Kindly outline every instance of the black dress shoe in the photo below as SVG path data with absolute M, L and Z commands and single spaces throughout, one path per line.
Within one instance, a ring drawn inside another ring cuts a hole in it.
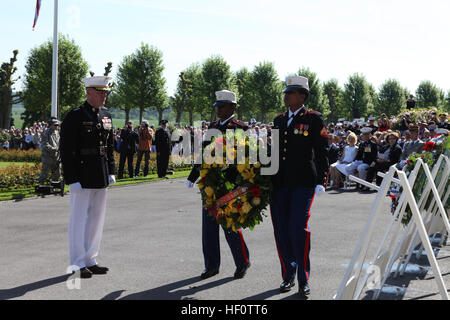
M 82 268 L 78 271 L 80 271 L 80 278 L 91 278 L 92 276 L 92 272 L 90 271 L 86 268 Z
M 287 292 L 291 290 L 291 288 L 295 286 L 295 278 L 292 278 L 292 279 L 281 282 L 283 283 L 280 286 L 280 292 Z
M 248 268 L 251 266 L 250 261 L 249 263 L 241 267 L 237 268 L 234 274 L 234 278 L 236 279 L 240 279 L 244 277 Z
M 299 282 L 299 290 L 298 292 L 300 296 L 305 296 L 310 294 L 310 288 L 308 284 L 308 281 L 303 281 L 305 282 Z
M 201 274 L 201 276 L 200 274 L 201 279 L 206 279 L 218 274 L 219 272 L 219 270 L 217 269 L 205 269 Z
M 109 268 L 98 265 L 94 265 L 86 268 L 93 274 L 106 274 L 109 270 Z

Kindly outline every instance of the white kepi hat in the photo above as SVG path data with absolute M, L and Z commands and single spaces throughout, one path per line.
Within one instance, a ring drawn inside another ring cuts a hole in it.
M 283 92 L 285 93 L 299 90 L 301 91 L 305 91 L 309 92 L 309 87 L 308 80 L 306 77 L 300 76 L 289 76 L 287 77 L 286 78 L 286 87 Z
M 361 133 L 365 134 L 363 133 L 370 133 L 372 132 L 372 128 L 368 127 L 363 127 L 362 129 L 361 127 L 361 131 L 360 129 Z
M 109 82 L 112 78 L 107 76 L 94 76 L 92 77 L 88 77 L 81 80 L 85 85 L 86 88 L 94 88 L 98 90 L 103 90 L 110 91 Z
M 227 90 L 223 90 L 219 91 L 216 91 L 215 93 L 216 97 L 216 101 L 214 104 L 215 108 L 217 106 L 220 106 L 226 104 L 226 103 L 237 104 L 236 98 L 236 94 L 234 92 Z

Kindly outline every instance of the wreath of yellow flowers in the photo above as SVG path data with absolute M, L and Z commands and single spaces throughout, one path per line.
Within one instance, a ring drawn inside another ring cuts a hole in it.
M 251 151 L 258 153 L 259 147 L 257 144 L 245 139 L 237 139 L 235 145 L 227 148 L 225 137 L 214 140 L 211 144 L 207 146 L 207 152 L 200 170 L 200 178 L 198 185 L 201 192 L 203 205 L 210 215 L 216 219 L 217 223 L 228 229 L 236 231 L 242 228 L 249 228 L 252 230 L 258 224 L 263 221 L 264 211 L 268 204 L 271 187 L 270 176 L 261 175 L 261 164 L 258 160 L 254 163 L 249 163 L 249 158 L 245 156 L 245 161 L 237 161 L 237 147 L 245 147 L 246 155 Z M 234 164 L 227 164 L 227 159 L 232 159 Z M 216 157 L 218 151 L 222 151 L 220 155 Z M 219 159 L 222 161 L 214 161 L 214 159 Z

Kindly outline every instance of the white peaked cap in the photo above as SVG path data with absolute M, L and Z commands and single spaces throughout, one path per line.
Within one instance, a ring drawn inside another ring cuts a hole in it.
M 81 81 L 85 83 L 85 87 L 88 88 L 96 88 L 105 90 L 109 90 L 110 89 L 109 85 L 109 81 L 113 78 L 106 76 L 95 76 L 93 77 L 88 77 L 81 80 Z
M 370 133 L 372 132 L 372 128 L 368 127 L 364 127 L 361 129 L 361 133 Z
M 216 102 L 225 102 L 237 104 L 236 98 L 236 94 L 234 92 L 227 90 L 220 90 L 222 91 L 217 91 L 215 92 L 216 98 Z
M 300 76 L 289 76 L 287 77 L 286 78 L 286 89 L 283 91 L 286 92 L 292 91 L 296 89 L 305 89 L 309 91 L 309 87 L 308 80 L 306 77 Z

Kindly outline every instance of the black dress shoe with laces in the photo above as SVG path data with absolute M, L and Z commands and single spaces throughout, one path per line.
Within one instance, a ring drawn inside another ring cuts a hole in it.
M 218 274 L 219 272 L 219 270 L 217 269 L 205 269 L 201 274 L 201 276 L 200 274 L 201 279 L 206 279 Z
M 249 263 L 243 266 L 236 269 L 234 274 L 234 278 L 236 279 L 240 279 L 244 277 L 248 268 L 249 268 L 251 264 L 250 265 L 250 261 Z
M 109 270 L 109 268 L 98 265 L 93 265 L 86 268 L 93 274 L 106 274 Z
M 80 274 L 80 278 L 86 279 L 87 278 L 91 278 L 92 276 L 92 272 L 90 271 L 85 267 L 79 270 Z M 76 273 L 74 272 L 73 272 L 71 273 Z
M 310 288 L 308 282 L 309 281 L 302 281 L 304 282 L 299 282 L 299 290 L 298 292 L 300 296 L 305 296 L 310 294 Z
M 280 286 L 280 292 L 285 293 L 283 292 L 287 292 L 291 290 L 291 288 L 295 286 L 295 278 L 291 278 L 293 279 L 283 281 Z

